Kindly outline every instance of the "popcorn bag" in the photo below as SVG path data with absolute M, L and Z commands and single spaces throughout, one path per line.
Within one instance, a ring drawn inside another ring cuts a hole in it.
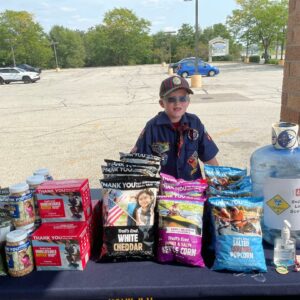
M 159 185 L 160 179 L 149 177 L 134 177 L 127 176 L 110 179 L 104 179 L 100 181 L 103 188 L 103 207 L 102 211 L 103 217 L 103 244 L 100 256 L 101 260 L 107 260 L 150 259 L 154 257 L 154 209 L 156 202 L 156 197 Z

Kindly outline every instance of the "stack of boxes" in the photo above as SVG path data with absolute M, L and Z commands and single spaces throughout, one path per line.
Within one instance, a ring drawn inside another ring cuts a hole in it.
M 31 236 L 33 249 L 37 270 L 83 270 L 89 258 L 91 250 L 92 213 L 90 189 L 88 179 L 76 179 L 72 180 L 59 180 L 47 181 L 38 186 L 36 193 L 37 201 L 42 224 Z

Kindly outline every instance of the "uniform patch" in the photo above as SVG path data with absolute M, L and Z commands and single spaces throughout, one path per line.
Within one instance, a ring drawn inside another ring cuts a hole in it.
M 170 147 L 168 142 L 156 142 L 158 143 L 154 143 L 151 145 L 152 151 L 156 153 L 161 156 L 164 153 L 168 151 L 169 151 Z
M 193 141 L 197 140 L 199 138 L 199 134 L 198 130 L 194 129 L 189 129 L 188 132 L 188 138 Z
M 192 175 L 197 171 L 198 161 L 198 153 L 195 151 L 192 155 L 188 160 L 187 162 L 192 168 L 191 175 Z

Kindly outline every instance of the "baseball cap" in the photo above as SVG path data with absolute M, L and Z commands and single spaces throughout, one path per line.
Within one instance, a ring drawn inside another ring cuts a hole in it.
M 162 81 L 160 89 L 159 96 L 162 98 L 168 95 L 174 91 L 180 89 L 185 89 L 189 94 L 193 94 L 193 91 L 190 89 L 189 84 L 186 79 L 183 78 L 178 76 L 172 76 Z

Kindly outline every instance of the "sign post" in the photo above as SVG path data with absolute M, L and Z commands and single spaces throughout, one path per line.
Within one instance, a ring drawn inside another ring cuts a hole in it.
M 212 62 L 212 57 L 219 56 L 224 56 L 229 54 L 229 40 L 227 39 L 223 39 L 223 38 L 219 36 L 209 41 L 209 62 Z

